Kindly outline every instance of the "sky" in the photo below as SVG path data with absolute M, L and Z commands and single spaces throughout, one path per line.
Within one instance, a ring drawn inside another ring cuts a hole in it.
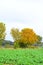
M 11 38 L 10 32 L 11 28 L 15 27 L 13 28 L 19 28 L 21 30 L 23 28 L 28 28 L 26 27 L 31 28 L 32 28 L 37 34 L 42 36 L 43 38 L 43 0 L 0 0 L 0 22 L 4 22 L 6 25 L 6 33 L 7 33 L 6 37 L 7 41 L 8 39 L 13 41 L 12 36 Z

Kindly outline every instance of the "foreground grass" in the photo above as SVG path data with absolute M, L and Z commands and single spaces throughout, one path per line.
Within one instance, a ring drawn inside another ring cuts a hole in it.
M 43 48 L 35 49 L 2 49 L 1 47 L 0 52 L 0 65 L 43 65 Z

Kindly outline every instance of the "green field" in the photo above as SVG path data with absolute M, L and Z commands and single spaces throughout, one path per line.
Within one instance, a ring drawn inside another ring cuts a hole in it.
M 43 48 L 38 48 L 40 49 L 0 49 L 0 65 L 43 65 Z

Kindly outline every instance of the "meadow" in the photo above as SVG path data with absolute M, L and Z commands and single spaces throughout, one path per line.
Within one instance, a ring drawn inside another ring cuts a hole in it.
M 12 49 L 4 48 L 0 48 L 0 65 L 43 65 L 43 48 L 39 48 L 31 49 L 32 48 L 28 49 L 30 48 L 24 49 Z

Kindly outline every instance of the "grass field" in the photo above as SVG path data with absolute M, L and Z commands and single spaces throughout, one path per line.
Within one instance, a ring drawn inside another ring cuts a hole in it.
M 35 49 L 2 49 L 1 47 L 0 52 L 0 65 L 43 65 L 43 48 Z

